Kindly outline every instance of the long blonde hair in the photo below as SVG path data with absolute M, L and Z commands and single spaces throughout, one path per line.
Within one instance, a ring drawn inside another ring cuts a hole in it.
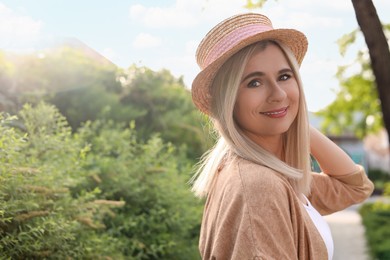
M 219 166 L 225 161 L 238 156 L 253 162 L 270 168 L 286 176 L 297 194 L 302 193 L 309 195 L 311 179 L 310 168 L 309 129 L 307 110 L 302 83 L 299 72 L 299 66 L 294 56 L 290 50 L 282 44 L 271 40 L 266 40 L 251 45 L 243 49 L 231 57 L 219 70 L 212 85 L 211 94 L 213 98 L 212 103 L 212 121 L 219 137 L 214 147 L 204 154 L 198 164 L 198 168 L 192 179 L 193 184 L 192 189 L 196 196 L 201 197 L 205 197 L 210 191 L 214 182 L 215 176 Z M 296 117 L 288 131 L 283 134 L 284 155 L 283 153 L 284 162 L 260 146 L 256 144 L 245 135 L 237 125 L 233 116 L 233 112 L 236 101 L 238 89 L 245 66 L 252 55 L 256 50 L 264 50 L 270 43 L 280 47 L 286 58 L 293 72 L 299 88 L 300 95 L 298 112 Z

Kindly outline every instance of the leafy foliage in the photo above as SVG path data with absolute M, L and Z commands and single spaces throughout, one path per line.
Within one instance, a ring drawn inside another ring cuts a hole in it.
M 370 249 L 373 259 L 390 259 L 390 240 L 388 239 L 390 236 L 390 205 L 389 200 L 385 201 L 378 201 L 374 203 L 367 203 L 363 205 L 359 211 L 362 217 L 366 232 L 366 235 Z M 390 197 L 390 182 L 388 182 L 385 187 L 384 194 L 388 200 Z
M 374 184 L 375 188 L 374 193 L 381 194 L 383 194 L 385 188 L 385 184 L 390 183 L 390 175 L 388 172 L 378 169 L 369 169 L 368 174 L 368 175 L 370 179 Z
M 325 119 L 322 126 L 325 132 L 335 134 L 340 134 L 344 132 L 352 132 L 361 138 L 365 137 L 368 133 L 374 133 L 383 127 L 381 104 L 379 99 L 374 76 L 372 72 L 368 52 L 367 50 L 360 50 L 358 53 L 354 63 L 346 66 L 340 66 L 336 75 L 340 83 L 340 89 L 337 94 L 336 98 L 328 107 L 317 113 Z M 349 46 L 355 43 L 360 31 L 354 29 L 354 31 L 341 37 L 338 41 L 341 55 L 344 55 Z M 383 27 L 388 31 L 388 26 Z
M 262 8 L 267 1 L 268 0 L 257 0 L 255 1 L 251 0 L 247 0 L 246 3 L 245 8 L 250 9 Z
M 83 121 L 96 119 L 102 111 L 108 107 L 114 107 L 119 105 L 119 100 L 118 95 L 121 89 L 121 85 L 116 79 L 118 70 L 116 66 L 109 62 L 90 50 L 86 50 L 80 47 L 76 48 L 67 46 L 60 47 L 30 54 L 18 55 L 9 55 L 3 60 L 0 59 L 0 65 L 7 64 L 13 68 L 13 73 L 6 75 L 0 75 L 0 81 L 3 79 L 4 83 L 1 87 L 7 97 L 10 97 L 14 104 L 13 109 L 6 112 L 15 113 L 26 103 L 37 104 L 43 99 L 55 105 L 67 119 L 73 129 L 77 128 Z
M 186 88 L 181 78 L 177 79 L 173 77 L 169 71 L 165 70 L 156 72 L 144 67 L 139 68 L 132 65 L 124 74 L 124 78 L 123 93 L 121 99 L 122 104 L 130 108 L 131 111 L 138 111 L 138 115 L 134 119 L 136 123 L 139 134 L 144 140 L 156 133 L 160 134 L 162 139 L 171 142 L 180 147 L 185 146 L 189 157 L 192 158 L 197 158 L 207 149 L 211 146 L 211 140 L 206 138 L 205 131 L 200 127 L 199 122 L 205 120 L 195 108 L 192 102 L 190 92 Z
M 144 142 L 138 142 L 133 124 L 127 127 L 107 121 L 88 122 L 74 134 L 64 118 L 55 107 L 42 103 L 34 107 L 26 105 L 20 113 L 21 122 L 12 117 L 2 116 L 0 127 L 0 161 L 0 251 L 0 258 L 25 259 L 64 259 L 68 258 L 79 259 L 198 259 L 197 242 L 201 211 L 200 202 L 193 197 L 186 184 L 190 167 L 186 157 L 171 144 L 165 144 L 157 135 Z
M 198 258 L 197 245 L 198 233 L 201 214 L 199 201 L 195 200 L 190 192 L 189 187 L 185 184 L 189 177 L 190 166 L 184 157 L 170 144 L 163 144 L 158 136 L 153 137 L 143 144 L 137 144 L 133 127 L 124 129 L 115 125 L 111 122 L 99 122 L 89 123 L 79 130 L 78 137 L 91 143 L 91 151 L 87 157 L 87 168 L 91 175 L 90 182 L 86 188 L 92 190 L 98 188 L 106 200 L 126 200 L 126 205 L 117 213 L 115 218 L 107 218 L 105 224 L 109 232 L 122 239 L 124 244 L 123 254 L 138 259 L 194 259 Z
M 98 120 L 112 120 L 119 123 L 128 123 L 135 121 L 138 129 L 137 133 L 140 138 L 146 140 L 154 134 L 159 133 L 162 139 L 184 148 L 182 151 L 192 158 L 197 158 L 211 146 L 211 140 L 206 138 L 205 131 L 199 122 L 204 120 L 191 101 L 191 96 L 182 79 L 173 77 L 169 71 L 165 70 L 156 72 L 144 67 L 131 66 L 127 69 L 121 69 L 98 56 L 80 48 L 63 47 L 44 52 L 12 57 L 0 56 L 0 68 L 5 68 L 0 76 L 0 82 L 4 82 L 0 91 L 0 108 L 3 107 L 5 111 L 14 114 L 27 102 L 33 104 L 39 103 L 42 99 L 56 106 L 65 117 L 74 131 L 84 122 Z M 5 91 L 2 98 L 1 91 Z
M 0 258 L 10 257 L 17 259 L 55 258 L 96 259 L 102 258 L 127 259 L 199 259 L 197 246 L 201 217 L 201 202 L 194 198 L 187 183 L 193 162 L 212 144 L 203 132 L 208 130 L 207 123 L 203 128 L 198 121 L 207 121 L 193 106 L 190 95 L 181 78 L 175 78 L 166 70 L 156 72 L 147 68 L 132 66 L 125 70 L 104 61 L 89 51 L 66 47 L 44 52 L 18 56 L 0 55 L 0 82 L 4 83 L 0 91 L 0 107 L 11 114 L 19 112 L 20 120 L 4 117 L 1 130 L 3 134 L 0 149 L 5 149 L 4 158 L 9 158 L 1 166 L 0 204 Z M 42 99 L 54 106 L 41 103 Z
M 8 60 L 5 53 L 0 50 L 0 105 L 0 111 L 15 111 L 16 107 L 15 109 L 16 102 L 14 93 L 12 93 L 11 82 L 14 75 L 14 69 L 15 71 L 14 65 L 10 62 Z
M 345 34 L 340 38 L 337 41 L 339 49 L 339 53 L 343 56 L 345 55 L 348 49 L 349 46 L 356 42 L 357 35 L 360 31 L 357 29 L 356 29 L 351 32 L 346 34 Z
M 66 257 L 75 258 L 79 257 L 100 258 L 108 255 L 115 256 L 120 243 L 116 238 L 108 236 L 100 231 L 105 210 L 94 202 L 99 193 L 98 189 L 73 196 L 71 191 L 83 181 L 82 169 L 83 161 L 81 154 L 82 147 L 72 139 L 70 129 L 63 118 L 55 108 L 41 104 L 34 110 L 27 106 L 20 114 L 25 123 L 25 134 L 10 125 L 15 124 L 15 118 L 2 115 L 0 127 L 1 137 L 0 147 L 1 151 L 0 164 L 1 177 L 0 196 L 0 258 L 25 259 L 39 258 Z

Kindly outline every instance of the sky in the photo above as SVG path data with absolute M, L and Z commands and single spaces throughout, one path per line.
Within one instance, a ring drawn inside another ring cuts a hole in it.
M 200 70 L 195 62 L 195 54 L 197 46 L 208 31 L 220 21 L 232 15 L 249 11 L 243 7 L 246 0 L 85 0 L 0 0 L 0 49 L 7 51 L 20 52 L 34 51 L 69 38 L 77 39 L 98 52 L 120 67 L 127 68 L 133 64 L 149 67 L 154 70 L 169 69 L 176 77 L 183 76 L 186 86 L 190 89 L 192 80 Z M 309 110 L 318 111 L 332 102 L 339 87 L 335 74 L 338 66 L 352 63 L 357 50 L 366 48 L 362 39 L 342 57 L 339 53 L 337 39 L 358 27 L 351 0 L 268 0 L 263 8 L 251 11 L 264 14 L 270 18 L 275 28 L 292 28 L 302 31 L 308 38 L 309 48 L 301 67 L 301 73 Z M 390 0 L 373 0 L 382 23 L 390 23 Z

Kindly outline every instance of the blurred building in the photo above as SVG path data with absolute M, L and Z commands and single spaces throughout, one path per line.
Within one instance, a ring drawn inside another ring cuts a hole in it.
M 327 134 L 328 137 L 340 147 L 352 158 L 354 162 L 363 166 L 367 170 L 369 169 L 369 165 L 367 153 L 363 140 L 357 138 L 354 134 L 349 132 L 346 132 L 339 135 L 335 135 Z M 321 123 L 323 119 L 319 116 L 318 116 L 313 113 L 309 113 L 309 120 L 311 125 L 317 129 L 321 130 Z M 318 165 L 314 162 L 314 167 L 316 171 L 320 171 Z
M 366 170 L 372 169 L 381 170 L 390 173 L 390 156 L 389 141 L 387 131 L 383 129 L 375 134 L 371 134 L 367 136 L 362 140 L 356 137 L 353 133 L 347 132 L 340 135 L 327 135 L 327 136 L 349 154 L 350 157 L 357 163 L 363 165 Z M 321 130 L 321 126 L 322 118 L 318 116 L 313 113 L 309 113 L 309 118 L 310 124 L 320 130 Z M 319 168 L 316 166 L 316 170 Z
M 368 166 L 369 169 L 379 169 L 390 173 L 390 157 L 388 137 L 387 130 L 383 129 L 376 134 L 371 134 L 367 136 L 364 140 L 364 147 L 365 147 Z

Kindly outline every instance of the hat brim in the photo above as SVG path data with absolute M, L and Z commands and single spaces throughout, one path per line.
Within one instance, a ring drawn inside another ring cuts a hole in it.
M 308 45 L 307 39 L 305 35 L 299 31 L 292 29 L 275 29 L 268 31 L 259 33 L 244 39 L 238 44 L 231 48 L 201 71 L 198 74 L 193 81 L 192 86 L 192 98 L 194 103 L 200 111 L 208 115 L 211 115 L 211 105 L 212 99 L 210 91 L 214 78 L 220 68 L 229 58 L 242 49 L 250 45 L 263 40 L 273 40 L 287 46 L 293 53 L 299 65 L 301 64 L 306 53 Z

